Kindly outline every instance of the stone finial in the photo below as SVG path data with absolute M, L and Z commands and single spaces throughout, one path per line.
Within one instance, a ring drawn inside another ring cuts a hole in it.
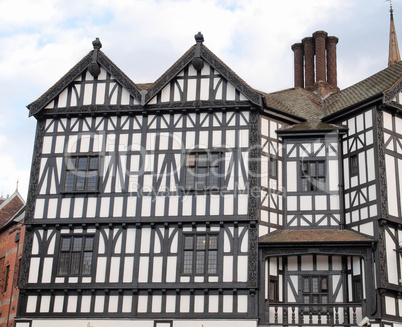
M 99 76 L 100 72 L 100 67 L 98 61 L 99 51 L 102 46 L 101 42 L 100 42 L 99 38 L 96 38 L 92 43 L 94 48 L 92 56 L 92 61 L 90 65 L 89 64 L 88 69 L 92 76 L 96 77 Z
M 199 33 L 195 35 L 196 44 L 195 49 L 195 54 L 193 59 L 192 62 L 193 67 L 198 71 L 202 70 L 202 69 L 204 65 L 203 59 L 201 57 L 201 51 L 202 43 L 204 40 L 204 38 L 200 31 Z
M 94 48 L 95 49 L 100 50 L 98 49 L 102 48 L 102 44 L 99 39 L 100 38 L 96 38 L 92 43 Z
M 195 39 L 197 43 L 201 43 L 204 42 L 204 38 L 201 32 L 197 32 L 199 33 L 195 35 Z

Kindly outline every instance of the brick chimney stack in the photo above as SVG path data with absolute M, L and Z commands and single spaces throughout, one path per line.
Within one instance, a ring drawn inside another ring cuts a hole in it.
M 292 45 L 292 49 L 294 52 L 294 65 L 295 87 L 307 88 L 313 90 L 318 89 L 316 84 L 320 83 L 320 89 L 328 89 L 328 92 L 333 92 L 337 90 L 337 74 L 336 51 L 336 45 L 339 39 L 333 36 L 328 36 L 327 32 L 323 31 L 316 31 L 311 37 L 307 37 L 302 40 L 302 43 L 296 43 Z

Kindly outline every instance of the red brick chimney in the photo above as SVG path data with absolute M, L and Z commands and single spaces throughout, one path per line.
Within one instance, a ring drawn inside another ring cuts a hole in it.
M 302 43 L 296 43 L 292 45 L 292 49 L 294 52 L 294 71 L 295 87 L 298 87 L 303 88 L 304 86 L 304 70 L 303 72 L 304 66 L 304 60 L 303 47 Z
M 323 31 L 316 31 L 312 37 L 307 37 L 302 40 L 302 43 L 296 43 L 292 45 L 292 49 L 294 52 L 294 69 L 295 87 L 307 88 L 313 91 L 319 90 L 320 95 L 338 91 L 337 82 L 336 43 L 337 45 L 339 39 L 333 36 L 328 36 L 327 32 Z

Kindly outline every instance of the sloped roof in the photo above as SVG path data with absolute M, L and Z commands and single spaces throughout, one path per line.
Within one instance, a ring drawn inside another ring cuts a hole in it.
M 259 242 L 262 243 L 321 243 L 336 242 L 334 243 L 345 242 L 347 243 L 352 242 L 369 242 L 373 241 L 373 240 L 363 235 L 351 230 L 280 230 L 270 234 L 262 237 Z
M 4 201 L 0 206 L 0 229 L 4 227 L 7 223 L 15 218 L 19 217 L 22 213 L 22 210 L 25 206 L 25 202 L 22 198 L 17 189 L 13 194 Z
M 402 77 L 402 61 L 386 68 L 383 70 L 349 87 L 337 93 L 333 94 L 325 100 L 325 106 L 327 115 L 330 115 L 357 104 L 377 96 L 380 97 L 386 91 L 393 87 Z

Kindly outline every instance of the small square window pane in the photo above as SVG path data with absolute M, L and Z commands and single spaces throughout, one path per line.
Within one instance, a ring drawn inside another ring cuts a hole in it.
M 211 188 L 215 187 L 219 187 L 219 167 L 211 167 L 210 171 L 210 175 L 209 177 L 210 181 L 209 185 Z
M 208 254 L 208 269 L 207 273 L 212 274 L 216 274 L 217 272 L 217 251 L 209 251 Z
M 312 280 L 312 291 L 313 293 L 317 293 L 319 291 L 318 286 L 318 281 L 319 281 L 318 277 L 313 277 Z
M 197 236 L 197 242 L 196 246 L 197 250 L 204 250 L 206 247 L 206 236 L 204 235 L 202 236 Z
M 310 292 L 310 279 L 307 277 L 306 276 L 303 280 L 303 292 Z
M 325 166 L 324 162 L 319 162 L 318 165 L 318 175 L 322 176 L 325 175 Z
M 82 157 L 78 158 L 78 165 L 77 169 L 82 171 L 83 170 L 87 171 L 87 166 L 88 158 L 86 157 Z
M 79 274 L 80 263 L 81 257 L 81 252 L 73 252 L 71 255 L 71 274 Z
M 73 240 L 73 251 L 81 251 L 82 247 L 82 238 L 80 237 L 75 237 Z
M 185 236 L 184 241 L 184 249 L 189 250 L 189 249 L 193 249 L 193 236 Z
M 70 253 L 68 252 L 61 252 L 60 254 L 58 274 L 61 275 L 68 275 L 69 271 L 70 255 Z
M 314 163 L 309 163 L 309 175 L 311 176 L 315 176 L 316 174 L 316 164 Z
M 190 167 L 194 167 L 195 165 L 195 155 L 193 154 L 187 154 L 186 161 L 186 166 Z
M 93 247 L 93 238 L 91 237 L 87 238 L 85 240 L 85 246 L 84 250 L 87 251 L 92 251 Z
M 70 158 L 72 157 L 68 158 L 67 159 L 67 169 L 70 170 L 75 170 L 76 164 L 76 158 Z
M 92 172 L 88 172 L 87 189 L 88 190 L 96 190 L 97 188 L 98 172 L 96 171 L 90 171 Z
M 82 273 L 83 275 L 87 275 L 91 274 L 92 255 L 92 252 L 85 252 L 84 254 L 82 268 Z
M 209 165 L 208 155 L 207 153 L 203 154 L 205 153 L 201 154 L 199 154 L 198 157 L 198 167 L 208 167 Z
M 91 157 L 90 159 L 89 170 L 97 170 L 98 168 L 98 157 Z
M 217 167 L 219 166 L 219 153 L 211 153 L 210 156 L 210 166 Z
M 62 242 L 61 249 L 63 251 L 69 251 L 70 249 L 70 238 L 62 238 Z
M 65 187 L 65 191 L 73 191 L 74 189 L 74 184 L 75 176 L 74 172 L 70 171 L 68 171 L 66 172 Z
M 197 181 L 196 185 L 197 189 L 201 189 L 207 186 L 208 171 L 207 168 L 199 168 L 197 174 Z
M 217 246 L 218 240 L 217 236 L 209 236 L 209 249 L 217 249 Z
M 203 251 L 197 251 L 196 254 L 196 273 L 204 273 L 205 265 L 205 252 Z
M 184 252 L 183 263 L 183 272 L 186 273 L 192 273 L 193 256 L 193 252 L 191 251 L 186 251 Z

